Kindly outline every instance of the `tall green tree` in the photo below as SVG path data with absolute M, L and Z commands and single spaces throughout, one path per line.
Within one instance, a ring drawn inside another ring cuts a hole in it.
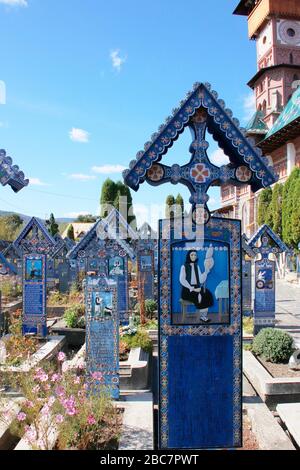
M 166 199 L 166 201 L 165 214 L 166 218 L 174 218 L 175 214 L 174 212 L 175 206 L 175 199 L 173 195 L 168 195 Z
M 257 221 L 258 225 L 260 226 L 264 224 L 268 224 L 268 225 L 272 226 L 272 213 L 270 209 L 271 204 L 272 200 L 272 189 L 270 188 L 266 188 L 260 193 L 259 198 L 258 206 Z
M 177 216 L 182 216 L 184 213 L 184 201 L 182 196 L 180 195 L 182 194 L 178 194 L 175 200 L 176 207 L 177 211 Z
M 130 188 L 121 181 L 115 182 L 108 178 L 103 184 L 101 192 L 101 196 L 100 200 L 101 204 L 101 217 L 106 217 L 113 208 L 117 209 L 124 217 L 128 224 L 134 229 L 136 229 L 136 218 L 133 211 L 133 202 L 131 193 Z
M 118 193 L 118 188 L 115 182 L 108 178 L 104 182 L 102 186 L 101 194 L 100 198 L 101 210 L 101 217 L 106 217 L 109 213 L 111 209 L 111 207 L 114 207 Z
M 74 228 L 72 224 L 71 223 L 68 227 L 67 232 L 67 237 L 72 240 L 75 241 L 75 239 Z
M 52 236 L 56 235 L 59 231 L 59 227 L 55 220 L 54 214 L 52 213 L 51 212 L 50 217 L 47 221 L 46 219 L 46 226 L 49 232 Z
M 272 198 L 271 203 L 269 207 L 270 214 L 272 218 L 272 222 L 271 227 L 276 234 L 281 238 L 282 238 L 282 205 L 283 189 L 283 185 L 279 183 L 277 183 L 274 187 L 272 193 Z
M 298 212 L 298 208 L 300 203 L 299 200 L 295 200 L 296 195 L 298 192 L 298 184 L 300 177 L 300 168 L 295 168 L 284 185 L 283 191 L 282 204 L 282 233 L 283 241 L 288 245 L 296 247 L 296 239 L 297 227 L 299 224 L 299 218 L 297 222 L 296 215 Z

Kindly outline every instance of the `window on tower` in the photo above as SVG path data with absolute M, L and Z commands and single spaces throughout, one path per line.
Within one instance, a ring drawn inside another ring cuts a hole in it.
M 294 64 L 294 58 L 292 53 L 290 53 L 290 64 Z
M 287 31 L 288 36 L 292 38 L 295 37 L 296 33 L 294 29 L 292 28 L 288 28 Z

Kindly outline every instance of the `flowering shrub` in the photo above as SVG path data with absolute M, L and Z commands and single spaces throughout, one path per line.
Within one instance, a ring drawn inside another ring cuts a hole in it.
M 1 282 L 0 291 L 1 289 L 2 295 L 2 296 L 6 297 L 8 300 L 12 300 L 17 298 L 21 296 L 22 294 L 22 282 L 18 283 L 13 280 L 6 280 Z
M 10 336 L 7 338 L 5 338 L 6 356 L 6 360 L 5 364 L 8 366 L 16 366 L 20 365 L 22 361 L 27 359 L 29 356 L 37 351 L 39 347 L 39 341 L 34 338 L 22 336 L 22 326 L 21 311 L 19 310 L 12 315 L 11 319 L 11 323 L 9 329 Z
M 64 315 L 64 319 L 66 323 L 66 325 L 70 328 L 85 328 L 85 309 L 84 305 L 80 304 L 74 304 L 74 305 L 70 307 L 65 311 Z
M 133 326 L 129 325 L 127 325 L 120 328 L 120 337 L 128 336 L 132 336 L 136 334 L 137 332 L 137 328 Z
M 135 334 L 126 334 L 122 336 L 122 341 L 127 344 L 128 348 L 130 349 L 139 347 L 145 351 L 151 353 L 153 345 L 147 331 L 141 328 L 137 330 Z
M 104 394 L 97 396 L 90 393 L 84 377 L 80 371 L 68 371 L 62 374 L 58 372 L 53 366 L 49 366 L 40 367 L 27 374 L 21 374 L 17 377 L 11 378 L 11 386 L 19 390 L 25 398 L 22 408 L 11 428 L 12 433 L 25 439 L 33 449 L 48 450 L 52 448 L 54 443 L 50 440 L 54 433 L 56 437 L 56 449 L 102 449 L 114 447 L 118 440 L 120 424 L 120 417 L 109 398 Z M 99 374 L 89 377 L 89 386 L 99 380 Z M 61 352 L 57 358 L 60 363 L 64 362 L 65 356 Z
M 122 340 L 120 340 L 119 345 L 119 357 L 121 361 L 124 361 L 128 359 L 128 356 L 130 349 L 126 342 Z

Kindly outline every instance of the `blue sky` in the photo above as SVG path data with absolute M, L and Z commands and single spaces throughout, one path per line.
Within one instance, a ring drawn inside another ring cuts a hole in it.
M 0 208 L 43 217 L 52 212 L 58 217 L 72 216 L 78 213 L 97 213 L 101 184 L 108 176 L 116 180 L 121 179 L 121 168 L 126 167 L 196 81 L 209 81 L 243 125 L 248 120 L 252 105 L 251 92 L 246 83 L 256 72 L 255 43 L 248 40 L 246 18 L 231 15 L 239 0 L 190 0 L 186 2 L 175 0 L 109 0 L 0 0 L 1 45 L 0 50 L 0 80 L 6 84 L 6 104 L 0 104 L 0 148 L 4 148 L 31 180 L 31 185 L 15 195 L 9 187 L 0 188 Z M 133 194 L 135 206 L 140 209 L 139 222 L 146 218 L 152 221 L 140 205 L 161 204 L 169 193 L 182 193 L 188 204 L 188 191 L 180 185 L 153 188 L 145 183 Z M 189 157 L 189 135 L 185 133 L 169 152 L 165 161 L 184 163 Z M 210 208 L 217 207 L 219 190 L 213 189 Z M 212 143 L 208 153 L 216 158 L 216 144 Z

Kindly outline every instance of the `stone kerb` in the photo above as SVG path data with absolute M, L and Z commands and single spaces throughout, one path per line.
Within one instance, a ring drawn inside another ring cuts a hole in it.
M 40 363 L 45 360 L 50 360 L 62 349 L 65 344 L 66 340 L 64 336 L 50 336 L 46 344 L 45 344 L 35 353 L 31 357 L 25 361 L 19 366 L 8 366 L 2 365 L 0 368 L 0 373 L 4 374 L 9 372 L 18 373 L 25 373 L 29 372 L 32 368 L 37 366 Z
M 273 378 L 265 368 L 264 368 L 250 351 L 243 351 L 243 355 L 244 373 L 251 384 L 262 399 L 269 407 L 274 408 L 279 403 L 295 402 L 300 400 L 300 377 L 292 378 L 287 377 L 279 378 Z
M 281 420 L 285 425 L 291 435 L 296 443 L 300 448 L 300 403 L 290 403 L 288 404 L 279 404 L 276 408 Z
M 149 354 L 140 348 L 133 348 L 129 354 L 128 361 L 120 361 L 120 384 L 121 390 L 146 390 L 148 385 L 149 369 Z M 66 361 L 63 365 L 63 371 L 85 367 L 86 346 L 84 344 L 72 360 Z

